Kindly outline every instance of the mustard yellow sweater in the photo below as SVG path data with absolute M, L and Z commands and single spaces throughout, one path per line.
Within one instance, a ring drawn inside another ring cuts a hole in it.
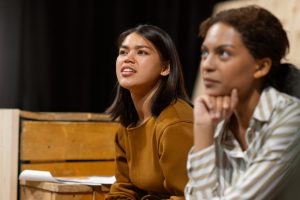
M 118 199 L 127 199 L 131 200 L 140 199 L 145 195 L 152 194 L 165 199 L 184 199 L 184 188 L 188 180 L 187 176 L 186 167 L 187 154 L 193 143 L 193 122 L 192 107 L 182 100 L 178 100 L 169 106 L 157 117 L 152 117 L 147 121 L 141 125 L 136 127 L 121 127 L 118 131 L 115 141 L 116 153 L 116 183 L 112 185 L 110 192 L 106 197 L 107 200 Z

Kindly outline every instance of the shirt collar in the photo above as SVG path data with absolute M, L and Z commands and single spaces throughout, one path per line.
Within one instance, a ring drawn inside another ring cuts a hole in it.
M 256 107 L 253 114 L 253 118 L 259 121 L 265 122 L 270 120 L 271 119 L 271 115 L 275 107 L 278 96 L 278 93 L 274 88 L 270 87 L 266 87 L 268 88 L 264 89 L 260 97 L 260 99 L 257 106 Z
M 275 107 L 278 96 L 278 91 L 271 87 L 268 87 L 263 90 L 258 103 L 254 111 L 253 116 L 254 119 L 262 122 L 266 122 L 270 120 L 271 119 L 271 115 Z M 216 139 L 220 134 L 224 132 L 227 127 L 228 123 L 227 121 L 223 120 L 223 121 L 219 123 L 216 129 L 215 136 Z M 223 137 L 219 137 L 220 143 Z M 251 120 L 250 123 L 252 123 L 255 122 Z M 252 126 L 251 124 L 249 125 Z

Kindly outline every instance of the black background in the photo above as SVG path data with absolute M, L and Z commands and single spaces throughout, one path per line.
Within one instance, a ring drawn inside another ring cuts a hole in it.
M 17 108 L 30 111 L 57 112 L 103 112 L 113 99 L 113 91 L 116 80 L 115 74 L 116 40 L 119 33 L 138 24 L 153 24 L 159 26 L 169 33 L 176 45 L 182 62 L 187 91 L 191 97 L 198 69 L 200 46 L 201 42 L 198 36 L 198 27 L 200 22 L 211 15 L 213 7 L 219 1 L 215 0 L 154 0 L 148 1 L 124 0 L 7 0 L 0 0 L 0 108 Z

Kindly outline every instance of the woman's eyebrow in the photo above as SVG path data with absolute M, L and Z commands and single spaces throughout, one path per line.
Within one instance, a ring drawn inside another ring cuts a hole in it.
M 143 48 L 152 49 L 150 46 L 144 45 L 138 45 L 134 46 L 135 49 L 139 49 Z M 127 45 L 121 45 L 120 48 L 129 49 L 129 46 Z
M 236 48 L 235 45 L 229 44 L 220 44 L 222 45 L 218 45 L 215 49 L 228 48 Z M 204 43 L 201 47 L 201 48 L 208 49 L 208 48 Z

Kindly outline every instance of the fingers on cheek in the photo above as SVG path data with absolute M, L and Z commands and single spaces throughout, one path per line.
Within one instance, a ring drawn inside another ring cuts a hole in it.
M 212 119 L 215 119 L 216 117 L 216 113 L 218 109 L 218 103 L 216 97 L 209 97 L 209 103 L 210 101 L 209 106 L 209 113 Z
M 227 116 L 230 111 L 230 98 L 226 96 L 227 97 L 218 97 L 214 99 L 214 107 L 211 111 L 211 115 L 213 119 L 217 119 L 218 120 Z
M 211 96 L 203 96 L 201 99 L 202 103 L 205 105 L 208 112 L 212 119 L 217 121 L 221 119 L 223 119 L 229 116 L 232 111 L 232 104 L 234 100 L 230 97 L 232 96 L 221 96 L 217 97 Z
M 214 113 L 214 118 L 218 119 L 220 117 L 220 113 L 221 109 L 220 111 L 221 107 L 220 108 L 221 101 L 222 101 L 220 97 L 216 97 L 218 98 L 215 98 L 215 104 L 214 111 L 213 115 Z
M 227 116 L 230 111 L 230 98 L 226 96 L 227 97 L 224 97 L 222 104 L 222 109 L 223 107 L 222 113 L 222 117 L 223 117 Z
M 212 110 L 214 106 L 214 98 L 213 98 L 209 96 L 205 96 L 204 99 L 209 110 Z
M 209 97 L 205 95 L 204 95 L 202 96 L 201 96 L 197 98 L 196 99 L 194 103 L 194 105 L 198 105 L 202 104 L 206 106 L 207 107 L 209 107 Z
M 212 118 L 214 118 L 214 114 L 216 110 L 216 99 L 214 97 L 210 97 L 206 100 L 208 100 L 208 104 L 209 112 Z

